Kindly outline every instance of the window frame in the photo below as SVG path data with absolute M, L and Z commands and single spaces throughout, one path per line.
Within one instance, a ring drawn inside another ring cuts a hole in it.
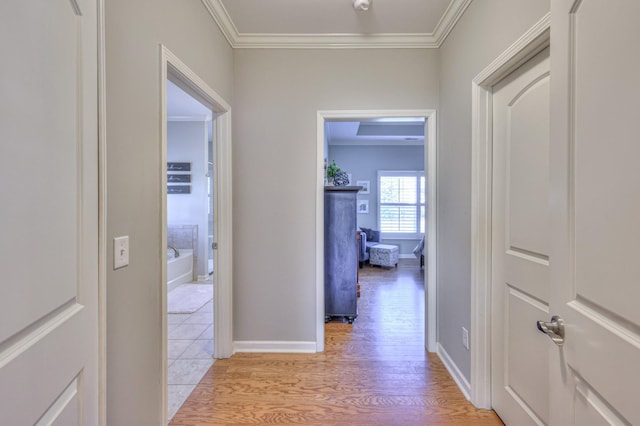
M 426 191 L 427 183 L 424 170 L 378 170 L 377 175 L 377 226 L 381 233 L 381 239 L 412 240 L 417 240 L 421 239 L 427 228 L 427 196 Z M 405 205 L 415 206 L 416 212 L 416 232 L 383 232 L 381 222 L 381 212 L 382 206 L 390 205 L 407 206 Z M 413 177 L 417 180 L 416 203 L 382 203 L 381 198 L 382 189 L 381 181 L 383 177 Z M 424 223 L 425 231 L 420 231 L 421 219 L 421 210 L 423 209 L 425 213 L 425 219 Z

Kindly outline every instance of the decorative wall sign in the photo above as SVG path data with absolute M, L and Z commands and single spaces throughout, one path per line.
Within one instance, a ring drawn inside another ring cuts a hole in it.
M 171 172 L 184 171 L 191 171 L 191 163 L 187 162 L 168 162 L 167 165 L 167 170 Z
M 167 182 L 170 183 L 190 183 L 191 181 L 191 174 L 168 174 L 167 177 Z
M 191 186 L 189 185 L 168 185 L 167 190 L 167 194 L 190 194 L 191 192 Z

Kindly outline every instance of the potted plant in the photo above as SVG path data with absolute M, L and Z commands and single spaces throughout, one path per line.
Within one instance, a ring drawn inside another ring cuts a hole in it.
M 336 165 L 335 160 L 332 163 L 326 167 L 326 176 L 328 185 L 333 185 L 334 183 L 334 178 L 336 174 L 342 171 L 341 168 Z

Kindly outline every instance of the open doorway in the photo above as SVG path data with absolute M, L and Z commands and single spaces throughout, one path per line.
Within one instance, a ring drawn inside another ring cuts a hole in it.
M 318 133 L 317 150 L 319 173 L 317 192 L 317 213 L 316 232 L 318 244 L 317 253 L 324 253 L 324 169 L 325 157 L 330 166 L 337 157 L 346 162 L 345 171 L 350 175 L 351 185 L 368 186 L 369 194 L 360 193 L 357 198 L 357 226 L 368 228 L 373 226 L 380 232 L 379 187 L 389 173 L 399 171 L 398 165 L 372 165 L 372 158 L 366 159 L 368 155 L 378 158 L 389 157 L 394 148 L 390 144 L 394 138 L 397 145 L 399 140 L 407 147 L 424 145 L 420 150 L 419 159 L 413 158 L 411 166 L 401 168 L 415 175 L 418 214 L 415 218 L 420 228 L 420 197 L 422 193 L 425 221 L 423 230 L 425 235 L 424 263 L 425 305 L 425 345 L 429 351 L 436 351 L 436 318 L 435 253 L 436 239 L 435 192 L 436 112 L 432 110 L 413 110 L 407 111 L 390 110 L 386 111 L 322 111 L 318 113 Z M 324 351 L 324 256 L 318 256 L 316 281 L 317 289 L 317 351 Z M 399 249 L 401 243 L 403 256 L 415 256 L 412 252 L 419 241 L 420 229 L 416 229 L 411 240 L 405 240 L 387 231 L 385 237 Z M 358 138 L 371 147 L 368 154 L 366 147 L 356 148 Z M 401 129 L 402 123 L 413 129 L 411 134 L 399 135 L 407 130 Z M 394 131 L 399 132 L 393 137 L 382 135 Z M 340 137 L 343 133 L 352 137 Z M 417 153 L 405 153 L 411 157 Z M 365 149 L 358 154 L 358 149 Z M 416 133 L 416 128 L 422 129 Z
M 213 122 L 214 116 L 211 106 L 201 102 L 191 95 L 188 87 L 181 88 L 180 80 L 170 72 L 166 84 L 167 104 L 167 192 L 166 196 L 167 218 L 167 311 L 168 333 L 167 337 L 168 393 L 168 418 L 171 419 L 213 363 L 213 329 L 214 323 L 213 290 L 214 284 L 212 246 L 214 233 L 213 154 Z
M 166 48 L 161 47 L 161 102 L 162 128 L 160 153 L 161 163 L 167 165 L 161 169 L 161 258 L 162 278 L 161 282 L 163 349 L 163 399 L 165 424 L 177 411 L 216 358 L 226 358 L 232 354 L 231 288 L 232 250 L 230 108 L 223 99 Z

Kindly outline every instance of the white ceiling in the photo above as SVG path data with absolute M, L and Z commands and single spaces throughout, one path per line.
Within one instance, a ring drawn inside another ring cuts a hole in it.
M 417 119 L 399 119 L 389 119 L 349 122 L 326 122 L 325 126 L 327 142 L 330 146 L 343 145 L 389 145 L 393 146 L 406 145 L 420 146 L 424 145 L 425 136 L 426 130 L 424 121 L 414 121 Z
M 167 80 L 167 116 L 169 120 L 191 120 L 204 121 L 211 120 L 212 116 L 212 111 L 184 91 L 175 84 L 169 80 Z
M 203 0 L 205 5 L 231 44 L 233 48 L 332 47 L 400 47 L 435 48 L 439 46 L 472 0 L 371 0 L 371 6 L 368 11 L 358 11 L 353 8 L 353 0 Z

